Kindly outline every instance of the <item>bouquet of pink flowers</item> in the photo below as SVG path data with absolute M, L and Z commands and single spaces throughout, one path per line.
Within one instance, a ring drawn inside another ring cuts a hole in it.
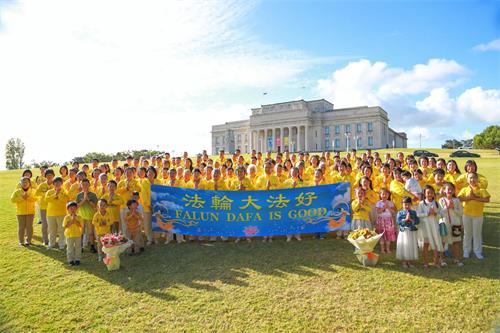
M 108 234 L 101 237 L 102 249 L 106 256 L 103 260 L 109 270 L 115 270 L 119 269 L 120 265 L 120 260 L 119 255 L 132 245 L 133 241 L 126 238 L 121 234 Z

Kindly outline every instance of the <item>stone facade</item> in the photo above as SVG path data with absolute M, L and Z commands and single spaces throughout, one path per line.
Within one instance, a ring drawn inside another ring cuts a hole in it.
M 275 152 L 288 150 L 292 152 L 303 151 L 323 151 L 327 150 L 344 151 L 355 148 L 360 149 L 376 149 L 389 147 L 400 148 L 407 148 L 407 137 L 405 132 L 397 132 L 389 128 L 389 120 L 387 112 L 378 106 L 372 107 L 363 106 L 350 108 L 334 109 L 333 104 L 322 99 L 311 101 L 302 100 L 266 105 L 252 109 L 250 119 L 212 126 L 212 153 L 216 154 L 222 149 L 228 152 L 233 152 L 238 148 L 243 153 L 248 153 L 253 149 L 263 152 L 270 151 Z

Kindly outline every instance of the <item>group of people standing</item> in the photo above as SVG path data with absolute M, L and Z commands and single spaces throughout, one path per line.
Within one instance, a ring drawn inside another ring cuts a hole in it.
M 146 247 L 160 241 L 163 234 L 155 234 L 152 229 L 151 184 L 205 190 L 266 190 L 321 185 L 348 181 L 351 185 L 351 230 L 366 227 L 384 233 L 380 243 L 382 253 L 391 252 L 391 243 L 396 242 L 396 257 L 407 267 L 413 266 L 419 255 L 419 243 L 422 250 L 424 268 L 429 264 L 429 250 L 433 251 L 435 268 L 446 265 L 443 254 L 449 246 L 456 265 L 462 265 L 462 256 L 468 258 L 473 251 L 477 258 L 482 259 L 482 230 L 484 203 L 489 201 L 487 178 L 477 173 L 477 164 L 471 160 L 466 162 L 462 174 L 455 160 L 407 156 L 400 152 L 394 159 L 388 152 L 383 155 L 369 150 L 359 156 L 355 150 L 342 156 L 338 153 L 324 152 L 316 154 L 288 152 L 264 155 L 255 151 L 245 157 L 238 150 L 229 157 L 222 150 L 218 157 L 210 158 L 205 151 L 192 160 L 186 152 L 180 157 L 170 157 L 169 153 L 149 158 L 129 156 L 124 163 L 114 160 L 109 164 L 94 159 L 90 165 L 74 163 L 70 166 L 60 166 L 57 176 L 54 168 L 40 167 L 40 174 L 34 178 L 30 170 L 24 171 L 20 182 L 12 194 L 11 201 L 17 205 L 18 239 L 20 246 L 29 246 L 32 242 L 34 216 L 40 217 L 42 242 L 50 249 L 67 249 L 68 262 L 72 265 L 80 264 L 82 247 L 97 253 L 98 260 L 102 259 L 100 237 L 111 232 L 121 232 L 135 242 L 129 254 L 139 254 Z M 175 239 L 179 243 L 194 239 L 166 233 L 166 244 Z M 287 235 L 287 241 L 302 239 L 302 235 Z M 340 239 L 348 234 L 344 232 L 337 232 L 333 235 Z M 315 238 L 324 238 L 327 234 L 316 234 Z M 463 253 L 459 252 L 463 233 Z M 273 237 L 264 237 L 263 241 L 271 242 Z M 208 241 L 215 241 L 216 237 L 209 237 Z

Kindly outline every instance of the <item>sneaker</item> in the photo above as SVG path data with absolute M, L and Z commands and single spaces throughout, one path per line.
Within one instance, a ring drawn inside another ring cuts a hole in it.
M 80 264 L 80 260 L 76 260 L 74 263 L 75 266 L 79 266 Z
M 476 256 L 475 254 L 476 258 L 481 260 L 484 259 L 483 255 L 481 254 L 476 254 Z
M 240 239 L 241 238 L 236 238 L 234 242 L 235 243 L 239 243 Z
M 69 264 L 70 266 L 74 266 L 75 264 L 75 262 L 74 261 L 70 261 Z
M 466 253 L 464 253 L 463 256 L 465 259 L 469 259 L 470 257 L 470 255 Z
M 140 253 L 144 252 L 145 250 L 145 248 L 143 247 L 140 248 Z
M 90 247 L 91 254 L 92 253 L 97 253 L 97 249 L 96 249 L 95 245 L 92 244 Z
M 41 220 L 37 222 L 38 225 L 42 224 L 42 221 Z
M 300 242 L 301 240 L 302 242 L 302 239 L 299 235 L 298 237 L 297 235 L 296 240 Z
M 146 244 L 148 246 L 150 246 L 154 243 L 152 241 L 148 241 Z M 191 238 L 190 241 L 192 240 Z
M 30 246 L 31 244 L 31 243 L 27 241 L 23 244 L 26 246 Z
M 166 240 L 164 244 L 168 245 L 170 242 L 170 240 Z
M 443 261 L 441 263 L 441 267 L 446 267 L 447 265 L 447 263 Z
M 64 244 L 63 246 L 59 246 L 59 248 L 58 246 L 59 250 L 64 250 L 65 248 Z
M 292 238 L 287 237 L 286 242 L 291 242 Z
M 455 264 L 459 267 L 463 267 L 464 265 L 465 264 L 460 261 L 459 261 Z
M 98 260 L 98 262 L 102 261 L 103 257 L 102 259 L 102 256 L 98 256 L 97 262 Z
M 19 242 L 19 247 L 23 247 L 25 245 L 23 243 Z

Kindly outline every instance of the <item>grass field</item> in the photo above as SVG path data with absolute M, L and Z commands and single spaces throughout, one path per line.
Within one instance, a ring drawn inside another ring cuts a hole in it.
M 159 331 L 221 331 L 240 332 L 263 331 L 305 332 L 318 331 L 456 331 L 469 332 L 490 331 L 497 327 L 500 307 L 500 238 L 500 159 L 495 151 L 483 151 L 481 159 L 477 159 L 480 173 L 488 177 L 492 201 L 487 205 L 483 232 L 485 260 L 469 259 L 463 268 L 451 267 L 443 269 L 402 269 L 392 253 L 383 255 L 375 268 L 365 268 L 358 263 L 349 242 L 331 239 L 287 243 L 283 240 L 277 240 L 271 244 L 258 242 L 167 245 L 158 245 L 148 248 L 142 256 L 123 258 L 121 271 L 108 272 L 103 264 L 96 261 L 96 256 L 85 252 L 81 267 L 73 268 L 66 265 L 64 252 L 45 249 L 38 237 L 30 248 L 17 247 L 15 209 L 8 199 L 20 175 L 19 171 L 0 171 L 0 332 L 59 331 L 138 332 Z M 36 225 L 35 235 L 40 235 L 40 226 Z M 440 151 L 443 157 L 448 157 L 449 151 Z M 460 167 L 465 159 L 459 159 Z

